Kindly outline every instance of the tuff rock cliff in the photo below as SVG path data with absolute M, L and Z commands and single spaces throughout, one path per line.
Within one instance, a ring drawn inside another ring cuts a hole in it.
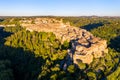
M 81 62 L 89 64 L 93 61 L 93 58 L 99 58 L 104 56 L 106 52 L 107 54 L 108 52 L 106 40 L 102 40 L 102 39 L 95 37 L 89 32 L 83 29 L 68 25 L 70 24 L 68 23 L 65 24 L 61 21 L 63 20 L 56 20 L 52 18 L 48 19 L 49 18 L 37 18 L 34 20 L 34 24 L 31 24 L 30 20 L 29 23 L 25 23 L 28 21 L 20 21 L 22 22 L 22 26 L 26 27 L 27 30 L 31 31 L 35 31 L 42 32 L 40 31 L 49 32 L 53 32 L 56 36 L 59 39 L 63 42 L 67 40 L 67 41 L 71 42 L 72 48 L 68 50 L 68 54 L 64 62 L 64 67 L 72 63 L 73 62 L 74 64 L 78 64 L 79 61 L 83 61 Z

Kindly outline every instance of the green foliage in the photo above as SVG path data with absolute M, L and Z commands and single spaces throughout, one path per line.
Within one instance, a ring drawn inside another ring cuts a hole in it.
M 53 74 L 50 78 L 50 80 L 56 80 L 57 78 L 57 74 Z
M 63 46 L 61 46 L 65 49 L 68 49 L 70 46 L 68 41 L 64 41 Z
M 5 26 L 4 31 L 8 32 L 15 33 L 24 29 L 19 25 L 14 26 L 16 27 L 6 27 Z
M 114 70 L 115 72 L 116 68 L 119 68 L 119 64 L 120 54 L 119 55 L 120 49 L 119 50 L 120 43 L 119 39 L 120 33 L 119 35 L 120 31 L 120 18 L 113 18 L 97 17 L 91 17 L 93 18 L 89 17 L 66 17 L 68 18 L 64 18 L 64 22 L 70 21 L 71 25 L 75 25 L 74 26 L 83 28 L 91 32 L 94 36 L 99 37 L 103 39 L 105 39 L 109 42 L 106 43 L 108 43 L 109 53 L 105 55 L 105 57 L 98 59 L 94 59 L 94 60 L 90 65 L 86 65 L 89 66 L 84 70 L 82 71 L 86 71 L 86 69 L 89 71 L 89 70 L 98 75 L 99 76 L 98 79 L 101 79 L 108 75 L 112 73 L 114 74 Z M 113 79 L 115 80 L 114 77 Z M 92 76 L 94 76 L 93 74 Z
M 11 70 L 11 64 L 9 60 L 0 60 L 0 80 L 14 80 L 12 68 Z
M 0 25 L 16 25 L 21 24 L 18 22 L 22 19 L 20 18 L 7 18 L 3 19 L 1 22 L 0 20 Z
M 50 33 L 46 33 L 42 32 L 41 33 L 33 32 L 32 33 L 28 31 L 19 31 L 19 32 L 14 34 L 14 35 L 11 36 L 6 39 L 7 41 L 6 40 L 5 45 L 14 47 L 18 48 L 16 47 L 21 47 L 25 49 L 23 50 L 29 50 L 33 51 L 36 55 L 37 56 L 41 56 L 45 59 L 48 58 L 52 60 L 61 59 L 63 59 L 66 55 L 67 52 L 63 50 L 61 50 L 60 51 L 59 46 L 61 46 L 59 40 L 56 39 L 54 34 Z M 64 53 L 63 54 L 63 55 L 60 54 Z
M 86 68 L 86 64 L 81 62 L 80 63 L 79 61 L 78 66 L 81 70 L 84 70 Z
M 45 79 L 57 79 L 56 74 L 57 76 L 60 70 L 60 61 L 64 59 L 67 53 L 67 50 L 64 49 L 60 46 L 63 46 L 58 39 L 56 39 L 55 35 L 53 33 L 49 33 L 41 32 L 40 33 L 36 32 L 32 32 L 26 31 L 22 28 L 18 26 L 19 27 L 8 27 L 4 28 L 4 32 L 5 31 L 13 33 L 12 35 L 4 39 L 6 40 L 4 44 L 5 45 L 0 46 L 0 60 L 2 57 L 11 61 L 12 65 L 13 68 L 10 70 L 13 70 L 15 78 L 16 79 L 23 79 L 28 80 L 29 77 L 30 79 L 31 80 L 36 79 L 40 80 L 46 78 L 44 77 L 49 76 Z M 42 56 L 42 60 L 41 58 Z
M 120 79 L 119 75 L 120 77 L 120 67 L 118 67 L 113 73 L 107 76 L 107 79 L 110 80 L 119 80 Z
M 74 65 L 70 65 L 69 67 L 68 65 L 67 71 L 68 69 L 69 73 L 74 73 L 75 71 L 75 66 Z
M 96 80 L 97 78 L 95 73 L 93 72 L 88 72 L 87 75 L 89 79 L 90 80 Z
M 120 62 L 120 57 L 119 48 L 120 44 L 119 40 L 120 32 L 120 19 L 118 18 L 103 18 L 91 17 L 93 18 L 87 17 L 65 17 L 67 18 L 63 18 L 65 23 L 69 21 L 70 21 L 70 24 L 79 27 L 81 27 L 91 32 L 94 36 L 99 37 L 108 41 L 108 46 L 109 52 L 104 55 L 105 56 L 98 59 L 94 59 L 92 63 L 88 65 L 81 62 L 77 65 L 77 67 L 73 64 L 74 65 L 69 65 L 66 71 L 63 71 L 60 64 L 62 60 L 66 57 L 67 53 L 67 49 L 70 48 L 70 43 L 66 41 L 62 44 L 61 44 L 60 40 L 56 39 L 56 37 L 53 33 L 37 32 L 33 32 L 25 31 L 25 29 L 21 27 L 20 26 L 19 22 L 20 18 L 16 18 L 10 19 L 12 18 L 7 18 L 1 21 L 0 20 L 0 24 L 7 25 L 15 24 L 15 27 L 5 27 L 2 32 L 0 30 L 0 80 L 29 80 L 79 80 L 97 80 L 106 79 L 111 80 L 120 79 L 120 66 L 119 68 Z M 56 17 L 56 19 L 61 19 L 58 17 Z

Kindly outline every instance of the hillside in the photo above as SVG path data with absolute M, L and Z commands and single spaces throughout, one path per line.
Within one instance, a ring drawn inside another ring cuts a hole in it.
M 0 79 L 17 80 L 51 80 L 70 80 L 68 79 L 77 80 L 81 79 L 90 80 L 95 80 L 108 79 L 112 77 L 116 80 L 119 75 L 119 37 L 119 22 L 120 20 L 117 18 L 89 18 L 85 17 L 75 18 L 70 18 L 62 17 L 62 19 L 57 17 L 47 17 L 43 17 L 39 18 L 37 17 L 21 18 L 17 17 L 19 18 L 6 18 L 2 20 L 1 19 L 0 25 L 1 23 L 0 34 L 0 63 L 1 65 L 0 69 L 1 69 Z M 75 21 L 77 25 L 81 23 L 80 29 L 79 27 L 75 27 L 75 23 L 74 25 L 72 25 Z M 117 74 L 116 76 L 114 75 Z
M 99 38 L 95 37 L 89 32 L 83 29 L 71 26 L 70 25 L 68 21 L 65 25 L 65 22 L 64 24 L 61 18 L 61 20 L 57 20 L 52 18 L 37 18 L 34 20 L 34 24 L 31 24 L 30 20 L 25 20 L 21 21 L 22 23 L 22 26 L 26 27 L 26 30 L 32 31 L 45 32 L 53 32 L 56 36 L 57 38 L 61 40 L 62 44 L 65 40 L 66 41 L 70 42 L 72 46 L 70 50 L 69 48 L 68 55 L 70 57 L 66 59 L 72 58 L 71 59 L 75 65 L 76 64 L 78 63 L 78 60 L 80 60 L 84 63 L 86 63 L 90 64 L 93 60 L 93 58 L 99 58 L 104 56 L 106 52 L 107 53 L 108 53 L 106 41 Z M 71 62 L 66 62 L 67 64 Z M 24 23 L 22 22 L 26 22 L 27 23 Z M 69 59 L 68 61 L 70 61 Z

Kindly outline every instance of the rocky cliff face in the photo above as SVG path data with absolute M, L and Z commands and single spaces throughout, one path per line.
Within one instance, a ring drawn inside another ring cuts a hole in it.
M 68 65 L 69 63 L 70 65 L 73 60 L 73 63 L 78 64 L 79 61 L 83 61 L 81 62 L 89 64 L 93 61 L 93 58 L 99 58 L 104 56 L 108 51 L 107 47 L 106 40 L 103 40 L 99 38 L 93 36 L 90 32 L 86 31 L 86 30 L 71 26 L 68 24 L 63 24 L 62 20 L 59 21 L 54 19 L 40 18 L 38 18 L 34 21 L 37 21 L 33 24 L 22 24 L 22 26 L 26 27 L 27 30 L 31 31 L 35 31 L 42 32 L 40 31 L 49 32 L 53 32 L 56 36 L 59 39 L 63 42 L 67 40 L 67 41 L 71 42 L 72 46 L 72 48 L 68 50 L 68 56 L 67 56 L 65 61 L 66 61 L 64 66 Z

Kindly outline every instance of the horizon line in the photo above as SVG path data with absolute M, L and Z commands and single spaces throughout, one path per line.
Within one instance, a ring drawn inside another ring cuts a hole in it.
M 25 15 L 13 15 L 15 16 L 11 15 L 0 15 L 0 17 L 48 17 L 46 16 L 51 17 L 120 17 L 120 16 L 112 15 L 78 15 L 80 16 L 74 15 L 67 15 L 69 16 L 63 15 L 27 15 L 29 16 Z

